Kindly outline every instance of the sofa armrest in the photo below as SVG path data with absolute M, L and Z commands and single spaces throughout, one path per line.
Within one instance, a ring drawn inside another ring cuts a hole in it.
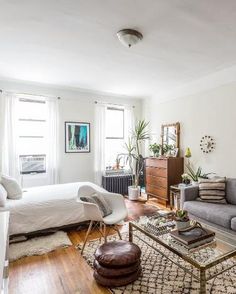
M 196 199 L 199 195 L 199 187 L 197 186 L 187 186 L 189 187 L 185 187 L 181 189 L 180 200 L 180 206 L 182 210 L 184 203 L 184 202 L 188 201 L 192 201 Z

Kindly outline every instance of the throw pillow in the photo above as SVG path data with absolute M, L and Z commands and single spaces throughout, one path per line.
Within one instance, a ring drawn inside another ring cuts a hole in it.
M 226 195 L 225 191 L 226 185 L 226 178 L 213 178 L 211 179 L 203 179 L 199 181 L 199 200 L 207 202 L 216 203 L 226 203 Z
M 7 192 L 4 187 L 0 184 L 0 207 L 4 207 L 6 202 L 7 196 Z
M 8 176 L 4 176 L 2 175 L 1 179 L 1 183 L 4 187 L 7 192 L 7 197 L 14 200 L 22 198 L 22 190 L 20 186 L 17 181 L 13 178 Z
M 112 212 L 112 210 L 109 204 L 101 194 L 100 194 L 95 193 L 90 196 L 83 196 L 79 198 L 82 200 L 82 201 L 96 204 L 99 208 L 100 212 L 101 210 L 102 217 L 105 217 L 111 214 Z

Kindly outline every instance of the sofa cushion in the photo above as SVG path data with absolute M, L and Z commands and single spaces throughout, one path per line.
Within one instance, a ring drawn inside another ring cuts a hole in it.
M 225 194 L 226 178 L 222 178 L 216 177 L 218 178 L 206 179 L 201 179 L 199 182 L 199 196 L 201 201 L 216 203 L 226 203 Z
M 235 204 L 236 206 L 236 179 L 227 179 L 226 186 L 226 198 L 228 202 L 228 203 L 233 204 Z
M 209 203 L 197 201 L 188 201 L 184 203 L 184 209 L 188 211 L 189 213 L 198 217 L 206 220 L 215 224 L 231 229 L 231 219 L 236 216 L 236 207 L 235 205 L 225 204 L 221 204 Z
M 236 231 L 236 217 L 235 217 L 231 219 L 231 229 L 235 231 Z

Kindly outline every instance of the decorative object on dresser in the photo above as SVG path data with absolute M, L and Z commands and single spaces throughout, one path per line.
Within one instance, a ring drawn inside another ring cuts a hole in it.
M 1 231 L 0 238 L 0 294 L 4 294 L 8 292 L 8 247 L 9 241 L 8 232 L 9 216 L 9 212 L 0 212 L 0 233 Z
M 170 194 L 170 186 L 177 184 L 181 182 L 181 175 L 183 174 L 184 164 L 184 159 L 181 157 L 157 158 L 150 158 L 152 157 L 146 159 L 146 167 L 145 171 L 146 177 L 146 189 L 147 197 L 151 196 L 156 198 L 166 205 L 170 200 L 169 196 Z

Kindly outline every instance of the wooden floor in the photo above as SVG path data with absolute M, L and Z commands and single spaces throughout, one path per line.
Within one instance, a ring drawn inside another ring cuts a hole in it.
M 93 278 L 93 272 L 89 265 L 85 261 L 78 250 L 73 246 L 68 247 L 70 248 L 60 249 L 41 256 L 33 256 L 24 258 L 10 264 L 10 273 L 9 294 L 75 294 L 90 294 L 110 293 L 108 289 L 98 286 Z M 144 203 L 126 200 L 129 213 L 128 220 L 134 219 L 142 215 L 149 215 L 156 211 L 157 207 L 155 200 Z M 68 233 L 73 245 L 83 242 L 86 230 L 78 231 L 73 230 Z M 91 234 L 90 239 L 94 239 L 99 237 L 99 233 L 95 231 Z M 121 231 L 126 230 L 127 226 L 122 226 Z

